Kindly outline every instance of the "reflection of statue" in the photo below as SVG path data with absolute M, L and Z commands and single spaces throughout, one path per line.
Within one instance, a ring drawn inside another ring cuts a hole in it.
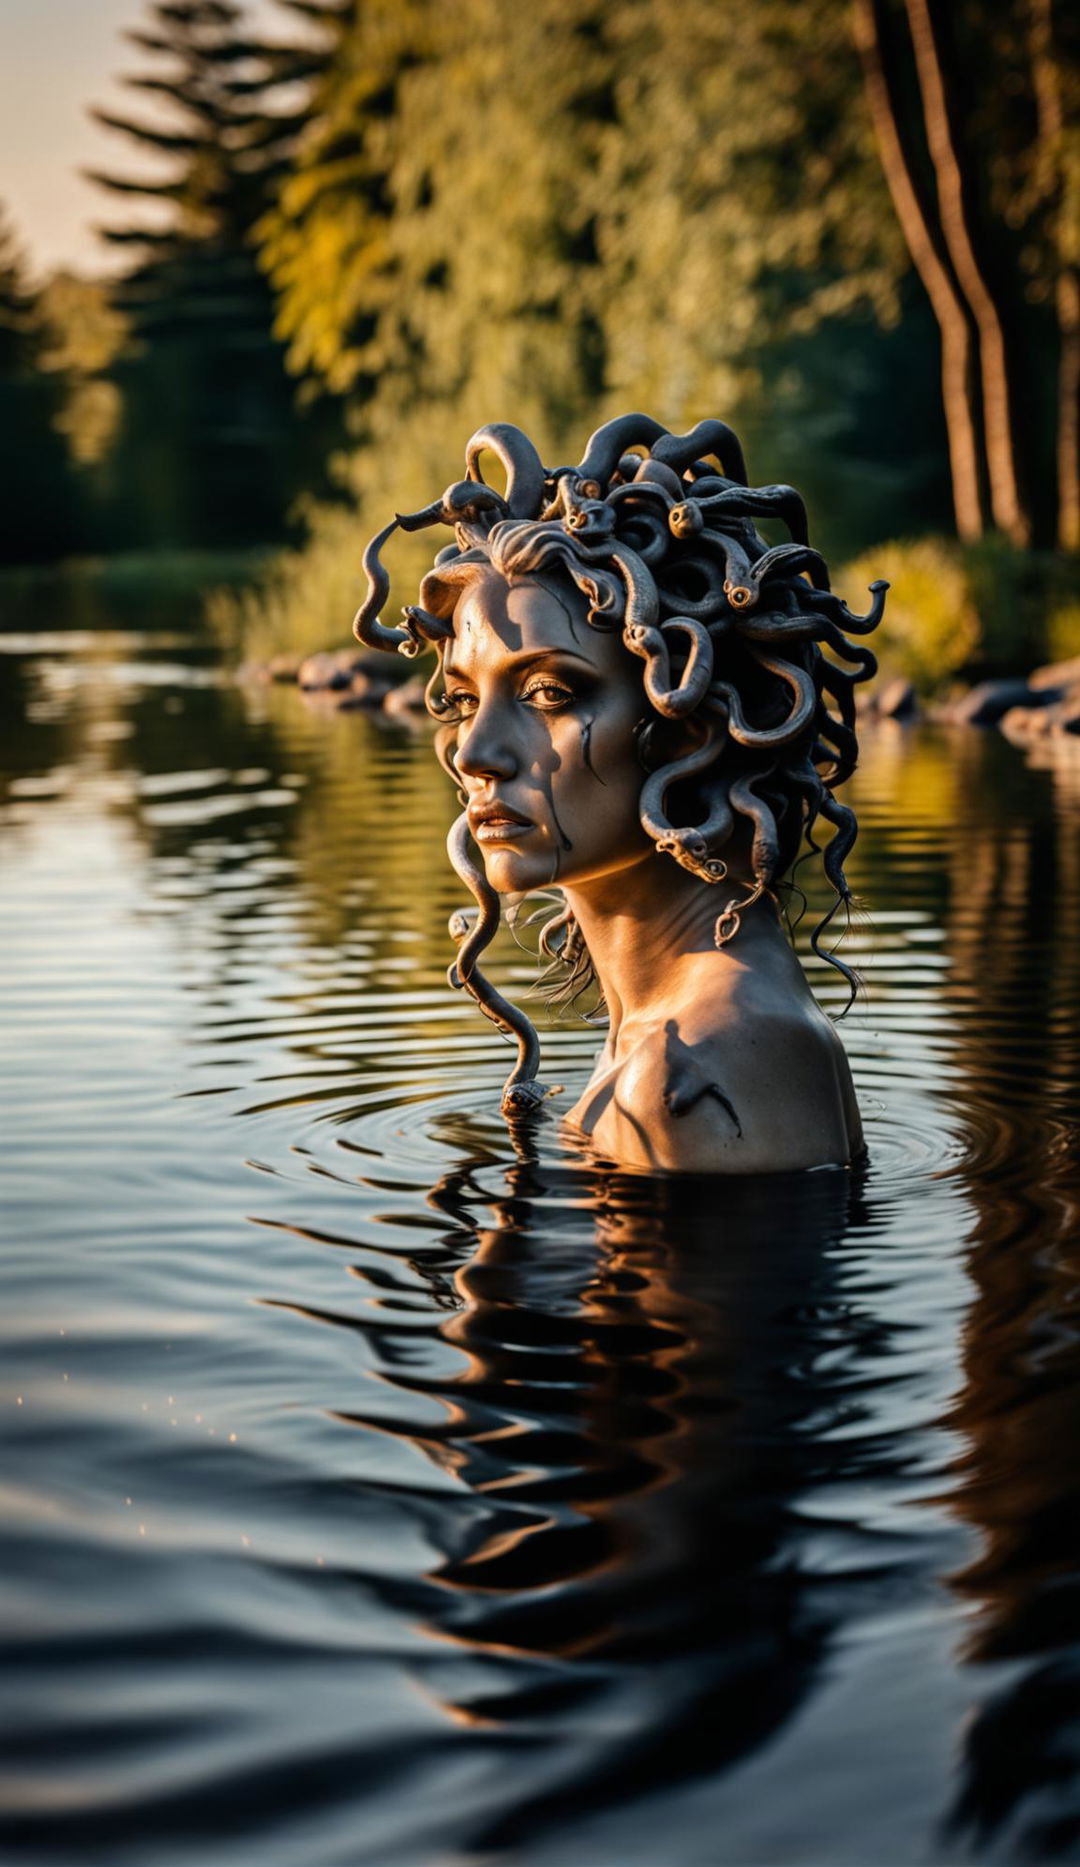
M 854 684 L 874 671 L 873 655 L 846 639 L 878 624 L 885 586 L 876 584 L 869 614 L 855 617 L 830 590 L 823 560 L 807 543 L 804 504 L 790 487 L 749 488 L 737 438 L 719 421 L 675 437 L 644 415 L 610 421 L 591 438 L 580 466 L 547 472 L 526 436 L 505 424 L 482 429 L 468 445 L 467 477 L 426 510 L 394 521 L 367 548 L 368 597 L 355 622 L 364 643 L 411 652 L 432 643 L 439 654 L 428 703 L 448 729 L 443 752 L 469 803 L 450 835 L 451 860 L 478 900 L 480 914 L 454 916 L 459 953 L 450 977 L 519 1040 L 519 1060 L 503 1095 L 508 1111 L 539 1101 L 537 1038 L 528 1020 L 484 979 L 476 963 L 498 924 L 498 896 L 557 884 L 564 900 L 540 939 L 543 951 L 566 967 L 571 997 L 597 978 L 612 1024 L 596 1075 L 572 1118 L 599 1150 L 629 1165 L 752 1171 L 847 1161 L 860 1147 L 858 1119 L 842 1049 L 811 997 L 781 928 L 774 893 L 820 818 L 834 830 L 823 860 L 840 902 L 850 898 L 842 862 L 855 837 L 855 818 L 832 794 L 855 765 Z M 409 531 L 442 521 L 455 529 L 398 630 L 379 623 L 389 584 L 378 553 L 397 525 Z M 483 483 L 478 462 L 485 449 L 500 457 L 508 475 L 505 496 Z M 785 522 L 794 542 L 768 547 L 754 527 L 758 516 Z M 469 833 L 483 852 L 483 873 L 469 852 Z
M 461 1849 L 514 1849 L 555 1822 L 715 1775 L 777 1734 L 813 1687 L 830 1643 L 839 1597 L 817 1563 L 822 1517 L 799 1518 L 800 1494 L 859 1470 L 860 1444 L 807 1429 L 850 1404 L 848 1355 L 870 1326 L 838 1288 L 836 1246 L 858 1213 L 859 1191 L 843 1173 L 738 1182 L 718 1213 L 714 1184 L 523 1165 L 451 1174 L 431 1200 L 449 1219 L 441 1263 L 425 1258 L 444 1312 L 438 1355 L 405 1354 L 379 1334 L 380 1397 L 372 1408 L 339 1415 L 416 1445 L 455 1482 L 415 1488 L 415 1509 L 439 1554 L 424 1580 L 380 1581 L 388 1597 L 439 1639 L 412 1660 L 427 1688 L 455 1722 L 490 1735 L 494 1755 L 513 1756 L 475 1803 Z M 842 1600 L 849 1615 L 859 1586 L 851 1570 Z

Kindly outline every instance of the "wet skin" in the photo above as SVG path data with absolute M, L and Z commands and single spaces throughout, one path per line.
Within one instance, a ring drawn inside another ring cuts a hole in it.
M 469 822 L 493 888 L 511 894 L 556 883 L 563 889 L 589 947 L 611 1016 L 609 1033 L 591 1081 L 567 1120 L 570 1134 L 622 1165 L 665 1170 L 767 1172 L 848 1162 L 861 1148 L 861 1131 L 847 1063 L 836 1032 L 815 1002 L 768 897 L 746 914 L 736 939 L 717 950 L 714 923 L 747 872 L 737 847 L 726 852 L 732 875 L 716 889 L 658 854 L 637 813 L 643 780 L 634 727 L 652 712 L 642 690 L 642 665 L 614 635 L 588 625 L 584 598 L 569 584 L 541 578 L 509 583 L 493 572 L 481 575 L 460 599 L 444 668 L 444 692 L 458 720 L 455 762 L 468 798 Z M 692 748 L 694 727 L 664 749 L 671 758 Z

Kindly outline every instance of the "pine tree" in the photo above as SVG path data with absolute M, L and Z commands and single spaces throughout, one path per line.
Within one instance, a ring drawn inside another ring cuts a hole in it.
M 5 207 L 0 202 L 0 482 L 5 490 L 0 505 L 0 562 L 32 562 L 59 556 L 77 546 L 77 502 L 66 450 L 57 427 L 64 400 L 60 384 L 41 369 L 43 338 L 40 294 L 31 280 L 28 262 Z
M 142 212 L 100 229 L 107 243 L 132 254 L 133 262 L 116 286 L 115 301 L 129 320 L 133 340 L 116 374 L 125 403 L 120 466 L 131 532 L 169 543 L 242 542 L 278 533 L 287 506 L 314 467 L 311 424 L 305 437 L 273 324 L 273 297 L 252 252 L 252 229 L 274 197 L 305 115 L 295 102 L 296 86 L 320 69 L 319 48 L 264 44 L 245 30 L 243 9 L 232 0 L 154 0 L 148 25 L 124 35 L 154 67 L 123 82 L 152 101 L 152 110 L 126 115 L 96 110 L 96 120 L 152 159 L 158 173 L 91 172 L 91 180 Z
M 6 378 L 32 367 L 36 349 L 36 313 L 37 295 L 30 284 L 28 263 L 5 205 L 0 201 L 0 377 Z

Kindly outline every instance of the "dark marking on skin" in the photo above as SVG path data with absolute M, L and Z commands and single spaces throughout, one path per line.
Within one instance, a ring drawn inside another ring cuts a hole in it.
M 588 718 L 582 724 L 582 752 L 584 764 L 594 778 L 605 786 L 607 781 L 602 778 L 593 765 L 591 757 L 591 733 L 594 719 Z
M 552 820 L 564 851 L 569 852 L 573 846 L 572 842 L 565 832 L 559 820 L 555 808 L 553 794 L 549 799 Z
M 553 770 L 558 768 L 561 762 L 556 758 L 554 768 L 549 770 L 546 774 L 546 799 L 554 827 L 564 851 L 569 852 L 573 846 L 571 839 L 567 836 L 559 820 L 554 801 Z
M 671 1019 L 665 1025 L 665 1061 L 666 1077 L 663 1093 L 664 1105 L 670 1115 L 678 1119 L 687 1114 L 706 1096 L 712 1096 L 718 1101 L 733 1122 L 737 1135 L 742 1138 L 741 1124 L 732 1104 L 695 1053 L 705 1051 L 708 1045 L 689 1046 L 681 1040 L 675 1020 Z

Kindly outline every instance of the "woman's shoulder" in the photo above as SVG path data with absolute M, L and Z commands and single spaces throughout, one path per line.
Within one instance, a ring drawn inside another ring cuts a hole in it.
M 602 1082 L 590 1111 L 587 1097 L 580 1111 L 595 1146 L 626 1164 L 670 1170 L 750 1173 L 791 1170 L 850 1160 L 862 1143 L 846 1058 L 836 1031 L 811 998 L 778 1002 L 751 990 L 728 994 L 722 1005 L 694 1003 L 641 1026 L 621 1061 Z

